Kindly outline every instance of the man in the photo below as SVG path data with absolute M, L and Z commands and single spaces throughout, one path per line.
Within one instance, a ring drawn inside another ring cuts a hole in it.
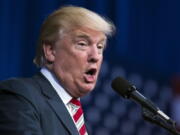
M 106 45 L 107 37 L 111 35 L 114 29 L 114 25 L 95 13 L 84 8 L 71 6 L 67 6 L 57 10 L 48 17 L 43 24 L 40 34 L 37 50 L 37 54 L 34 60 L 35 64 L 41 68 L 40 73 L 30 78 L 12 79 L 4 81 L 0 83 L 0 134 L 3 135 L 79 135 L 88 135 L 84 120 L 83 113 L 79 100 L 83 96 L 92 91 L 95 86 L 103 58 L 103 52 Z

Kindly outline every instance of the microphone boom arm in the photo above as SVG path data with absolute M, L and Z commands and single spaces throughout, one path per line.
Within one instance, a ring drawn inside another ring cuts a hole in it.
M 167 130 L 174 135 L 180 135 L 180 132 L 177 131 L 175 121 L 169 122 L 168 122 L 160 117 L 160 116 L 152 112 L 148 109 L 144 107 L 142 107 L 142 115 L 144 119 L 145 120 L 152 123 L 162 127 Z

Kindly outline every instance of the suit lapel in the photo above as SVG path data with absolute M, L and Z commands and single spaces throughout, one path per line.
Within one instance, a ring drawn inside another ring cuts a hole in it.
M 40 86 L 42 90 L 42 93 L 46 96 L 47 100 L 48 103 L 53 110 L 56 114 L 59 120 L 62 122 L 72 135 L 79 135 L 79 134 L 75 125 L 69 113 L 64 104 L 60 98 L 57 94 L 56 92 L 49 82 L 43 75 L 40 74 L 34 77 L 36 79 Z
M 48 100 L 48 102 L 54 111 L 57 115 L 58 117 L 63 123 L 71 133 L 72 135 L 76 135 L 76 134 L 78 135 L 78 133 L 74 123 L 70 115 L 69 114 L 69 113 L 62 102 L 61 103 L 54 100 Z

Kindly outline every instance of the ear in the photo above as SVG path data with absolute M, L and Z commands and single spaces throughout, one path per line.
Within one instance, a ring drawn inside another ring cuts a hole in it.
M 53 63 L 55 59 L 55 54 L 53 46 L 50 44 L 44 44 L 43 47 L 45 57 L 48 63 Z

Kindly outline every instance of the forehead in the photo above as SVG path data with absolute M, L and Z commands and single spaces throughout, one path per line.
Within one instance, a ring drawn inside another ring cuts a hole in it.
M 73 29 L 70 33 L 72 34 L 70 35 L 74 37 L 72 38 L 85 38 L 90 40 L 99 41 L 103 41 L 101 40 L 106 41 L 106 37 L 107 38 L 105 34 L 103 32 L 95 30 L 85 27 L 82 27 L 80 28 Z

